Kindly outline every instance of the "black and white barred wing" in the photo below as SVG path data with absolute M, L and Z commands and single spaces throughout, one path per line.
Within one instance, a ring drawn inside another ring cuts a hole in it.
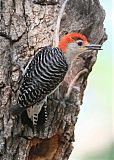
M 36 103 L 40 102 L 56 88 L 64 78 L 65 75 L 68 69 L 68 66 L 64 57 L 64 56 L 58 48 L 45 47 L 37 53 L 32 60 L 29 65 L 26 71 L 21 84 L 20 88 L 17 106 L 13 109 L 13 114 L 18 114 L 24 111 L 25 109 L 30 107 Z

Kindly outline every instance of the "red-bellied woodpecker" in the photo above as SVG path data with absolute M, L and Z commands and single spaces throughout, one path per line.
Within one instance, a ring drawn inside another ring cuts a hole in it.
M 33 115 L 29 117 L 33 117 L 33 125 L 37 124 L 38 116 L 45 98 L 55 90 L 63 80 L 67 72 L 70 65 L 71 65 L 74 58 L 77 54 L 90 50 L 99 50 L 101 47 L 101 45 L 90 44 L 85 36 L 79 33 L 71 33 L 62 37 L 57 48 L 47 47 L 45 47 L 38 52 L 34 57 L 28 64 L 25 72 L 23 76 L 21 85 L 19 90 L 19 94 L 18 98 L 17 105 L 11 108 L 10 110 L 13 115 L 17 115 L 20 114 L 26 109 L 37 104 L 37 105 L 38 106 L 33 109 L 34 115 Z

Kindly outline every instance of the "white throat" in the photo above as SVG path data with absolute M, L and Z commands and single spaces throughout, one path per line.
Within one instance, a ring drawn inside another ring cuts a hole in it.
M 66 60 L 69 66 L 70 65 L 71 65 L 74 60 L 78 54 L 77 52 L 77 48 L 76 43 L 69 43 L 69 44 L 66 51 L 65 56 Z

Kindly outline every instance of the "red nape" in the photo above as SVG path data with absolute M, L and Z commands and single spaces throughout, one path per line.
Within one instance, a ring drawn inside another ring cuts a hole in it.
M 61 49 L 62 52 L 65 53 L 66 53 L 66 48 L 67 50 L 68 43 L 70 43 L 77 40 L 78 39 L 80 39 L 84 41 L 87 41 L 87 38 L 83 35 L 80 33 L 75 33 L 77 32 L 73 33 L 70 33 L 66 35 L 64 35 L 61 39 L 59 43 L 58 48 Z

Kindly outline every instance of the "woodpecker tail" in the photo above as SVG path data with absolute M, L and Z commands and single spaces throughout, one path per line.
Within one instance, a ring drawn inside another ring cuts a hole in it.
M 14 105 L 9 109 L 9 111 L 13 116 L 21 114 L 21 113 L 26 109 L 18 104 Z

